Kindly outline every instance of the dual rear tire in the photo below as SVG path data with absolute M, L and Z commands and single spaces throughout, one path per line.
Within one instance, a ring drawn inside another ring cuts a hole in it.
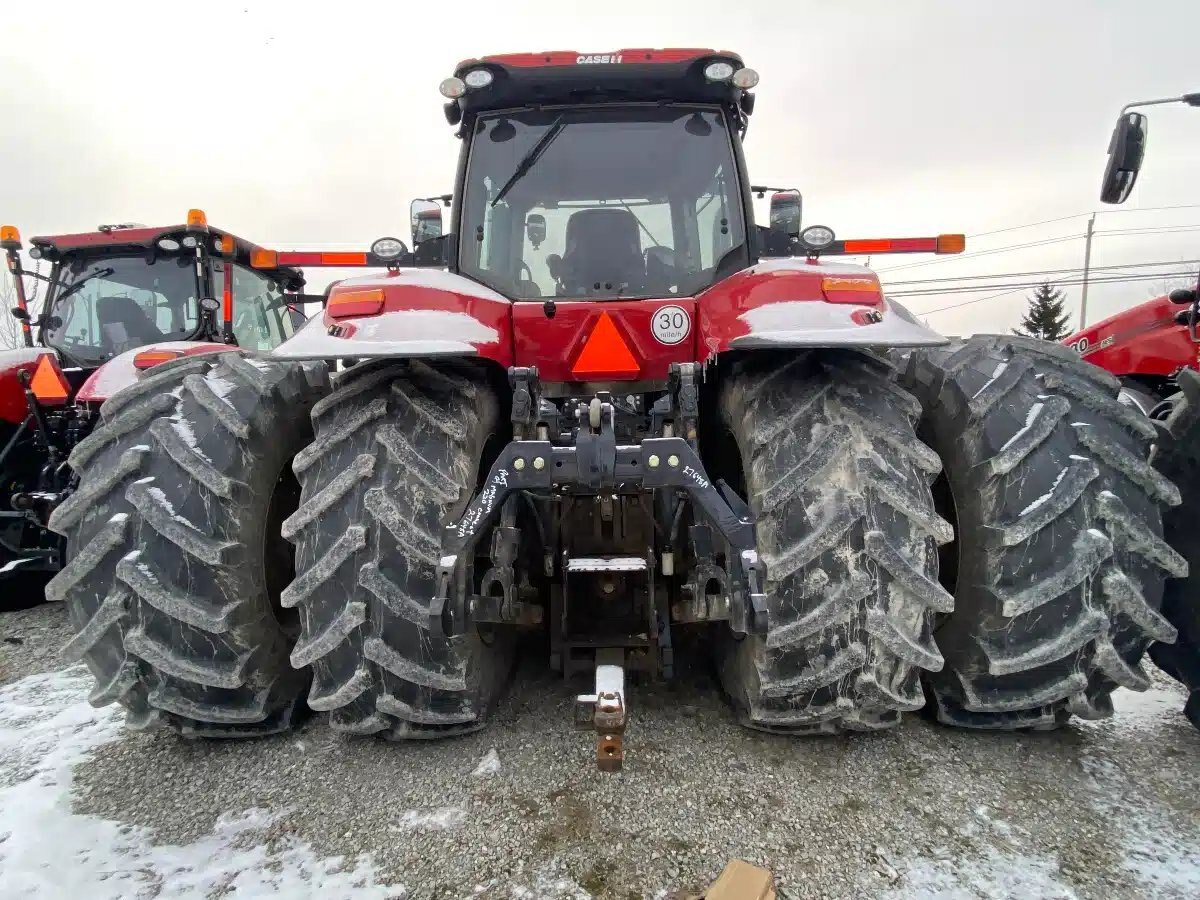
M 307 409 L 328 390 L 324 366 L 265 363 L 235 351 L 168 362 L 103 404 L 95 430 L 74 448 L 69 461 L 81 478 L 77 489 L 52 515 L 50 527 L 68 538 L 68 562 L 46 588 L 47 599 L 65 602 L 76 633 L 63 652 L 68 660 L 84 660 L 96 678 L 92 704 L 122 703 L 131 727 L 165 726 L 188 735 L 218 737 L 267 734 L 288 729 L 303 706 L 302 695 L 308 675 L 288 665 L 288 651 L 299 625 L 278 603 L 291 574 L 291 554 L 278 535 L 284 512 L 295 505 L 298 488 L 287 467 L 293 455 L 312 439 Z
M 1151 640 L 1170 641 L 1176 629 L 1161 615 L 1163 579 L 1186 571 L 1185 561 L 1163 541 L 1160 509 L 1180 499 L 1172 483 L 1144 461 L 1155 429 L 1133 409 L 1117 402 L 1117 382 L 1060 348 L 1019 339 L 989 337 L 910 355 L 902 377 L 875 356 L 836 351 L 753 355 L 736 364 L 720 387 L 720 417 L 736 443 L 767 577 L 769 633 L 724 641 L 720 674 L 744 723 L 789 734 L 888 728 L 930 698 L 942 722 L 980 728 L 1053 728 L 1071 715 L 1104 716 L 1116 686 L 1146 687 L 1139 661 Z M 461 512 L 477 488 L 485 448 L 500 423 L 496 394 L 474 363 L 384 363 L 352 367 L 330 389 L 322 366 L 267 363 L 228 353 L 170 363 L 104 406 L 99 427 L 71 456 L 81 483 L 50 524 L 69 538 L 70 560 L 47 593 L 68 603 L 78 633 L 67 649 L 97 674 L 96 703 L 120 701 L 137 727 L 158 723 L 197 736 L 259 734 L 288 728 L 304 697 L 341 731 L 397 738 L 437 737 L 480 728 L 512 665 L 509 632 L 448 638 L 430 633 L 425 612 L 434 593 L 442 526 Z

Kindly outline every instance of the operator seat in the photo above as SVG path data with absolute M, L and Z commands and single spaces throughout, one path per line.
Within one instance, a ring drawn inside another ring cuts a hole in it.
M 629 211 L 621 208 L 593 208 L 578 211 L 571 215 L 567 222 L 564 254 L 553 272 L 567 290 L 594 290 L 598 283 L 603 290 L 610 285 L 613 291 L 625 285 L 639 286 L 645 281 L 645 270 L 636 217 Z
M 153 343 L 162 340 L 164 336 L 137 302 L 128 296 L 101 296 L 97 301 L 97 315 L 100 327 L 102 345 L 116 352 L 121 352 L 132 347 Z

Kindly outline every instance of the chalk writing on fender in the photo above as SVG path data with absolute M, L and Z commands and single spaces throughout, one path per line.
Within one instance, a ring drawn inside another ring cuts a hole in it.
M 683 468 L 684 475 L 690 477 L 700 488 L 708 488 L 710 483 L 700 472 L 689 466 L 685 465 Z

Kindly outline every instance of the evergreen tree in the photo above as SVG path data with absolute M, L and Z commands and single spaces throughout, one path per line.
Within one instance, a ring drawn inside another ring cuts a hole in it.
M 1022 320 L 1020 329 L 1013 329 L 1014 333 L 1051 341 L 1058 341 L 1070 334 L 1069 322 L 1070 316 L 1065 309 L 1065 295 L 1063 291 L 1055 288 L 1047 281 L 1036 287 L 1034 294 L 1028 300 L 1029 308 Z

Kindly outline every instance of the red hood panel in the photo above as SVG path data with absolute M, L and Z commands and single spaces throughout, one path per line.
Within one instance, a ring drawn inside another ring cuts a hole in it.
M 1118 376 L 1137 375 L 1156 377 L 1168 377 L 1182 367 L 1197 368 L 1198 348 L 1189 338 L 1186 327 L 1175 322 L 1174 315 L 1188 307 L 1172 303 L 1166 296 L 1160 296 L 1103 320 L 1064 339 L 1063 343 L 1075 349 L 1084 359 Z

